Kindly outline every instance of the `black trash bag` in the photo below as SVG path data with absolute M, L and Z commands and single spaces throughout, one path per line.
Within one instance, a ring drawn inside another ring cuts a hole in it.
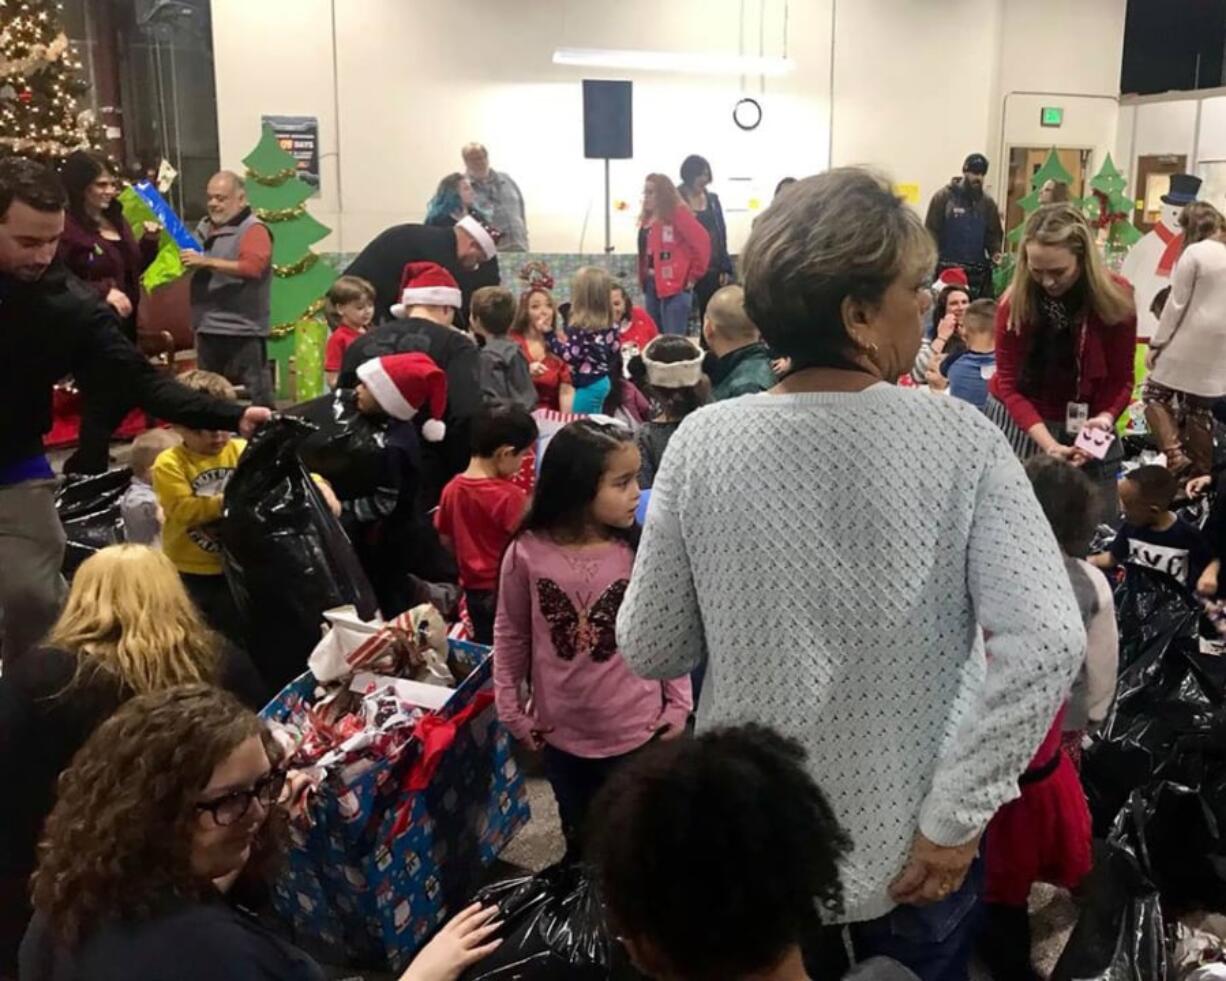
M 301 419 L 277 417 L 257 433 L 240 459 L 226 487 L 220 538 L 226 577 L 246 626 L 250 654 L 268 683 L 278 689 L 305 670 L 307 657 L 321 637 L 322 612 L 337 605 L 353 604 L 363 619 L 373 619 L 379 612 L 371 586 L 344 531 L 328 509 L 312 479 L 298 457 L 298 446 L 315 428 Z
M 506 880 L 483 888 L 474 899 L 485 905 L 497 904 L 504 927 L 501 946 L 489 956 L 466 970 L 459 981 L 602 981 L 614 977 L 616 955 L 621 949 L 609 934 L 595 886 L 587 872 L 579 864 L 565 863 L 549 867 L 535 876 Z
M 1137 846 L 1136 829 L 1145 804 L 1135 797 L 1118 817 L 1106 842 L 1097 843 L 1093 873 L 1085 881 L 1079 919 L 1051 975 L 1051 981 L 1166 981 L 1170 950 L 1158 890 L 1150 877 L 1145 852 Z
M 381 479 L 384 465 L 385 427 L 380 420 L 374 420 L 359 413 L 349 391 L 340 390 L 287 409 L 286 414 L 305 419 L 318 428 L 303 439 L 299 447 L 299 456 L 310 471 L 326 478 L 342 500 L 368 495 Z
M 1204 772 L 1205 753 L 1216 757 L 1223 732 L 1223 695 L 1226 672 L 1213 658 L 1199 654 L 1197 636 L 1198 611 L 1190 594 L 1175 580 L 1148 569 L 1130 566 L 1116 597 L 1121 648 L 1116 700 L 1108 719 L 1083 756 L 1082 779 L 1093 819 L 1096 837 L 1105 837 L 1132 791 L 1162 779 L 1197 787 Z
M 101 549 L 127 540 L 119 501 L 131 483 L 132 473 L 127 467 L 96 475 L 68 476 L 55 495 L 55 506 L 66 536 L 66 546 L 61 571 L 69 580 L 83 561 Z
M 1144 848 L 1151 879 L 1156 886 L 1168 915 L 1201 910 L 1226 913 L 1226 843 L 1223 838 L 1223 827 L 1226 811 L 1218 810 L 1223 803 L 1220 788 L 1221 774 L 1226 768 L 1218 761 L 1219 787 L 1196 789 L 1163 780 L 1135 795 L 1142 805 L 1134 816 L 1137 835 Z

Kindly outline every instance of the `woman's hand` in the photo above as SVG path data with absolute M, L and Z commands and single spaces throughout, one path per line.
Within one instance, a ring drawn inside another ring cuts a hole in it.
M 1212 476 L 1206 475 L 1189 480 L 1186 485 L 1185 489 L 1186 493 L 1189 498 L 1196 498 L 1202 496 L 1208 489 L 1212 482 Z
M 502 927 L 503 923 L 496 918 L 500 908 L 496 905 L 484 907 L 476 903 L 456 915 L 414 958 L 399 981 L 455 981 L 465 969 L 492 953 L 502 942 L 501 938 L 485 942 Z
M 534 361 L 529 364 L 530 374 L 534 377 L 542 375 L 546 373 L 547 369 L 543 361 Z
M 144 237 L 152 238 L 160 236 L 163 227 L 156 221 L 145 221 L 143 224 L 143 231 Z
M 918 832 L 913 842 L 910 856 L 902 872 L 891 885 L 889 891 L 891 898 L 900 904 L 927 905 L 944 899 L 960 888 L 978 850 L 979 836 L 962 845 L 950 847 L 937 845 Z
M 1107 432 L 1111 432 L 1115 426 L 1115 420 L 1113 416 L 1108 413 L 1101 413 L 1089 419 L 1084 424 L 1085 427 L 1101 430 Z
M 943 317 L 938 326 L 936 337 L 944 343 L 947 343 L 957 330 L 958 324 L 957 320 L 952 313 L 948 313 Z
M 131 316 L 133 311 L 132 303 L 125 293 L 113 287 L 108 293 L 106 297 L 107 304 L 111 306 L 119 317 L 125 319 Z

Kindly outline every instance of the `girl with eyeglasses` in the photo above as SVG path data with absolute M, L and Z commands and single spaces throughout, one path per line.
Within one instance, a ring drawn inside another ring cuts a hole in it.
M 35 916 L 20 949 L 20 977 L 34 981 L 87 978 L 91 981 L 217 981 L 323 981 L 323 970 L 308 955 L 272 932 L 250 911 L 264 893 L 263 873 L 278 856 L 285 826 L 279 805 L 289 797 L 278 749 L 261 720 L 228 693 L 196 683 L 131 698 L 88 739 L 61 780 L 59 799 L 45 826 L 33 888 Z M 463 969 L 496 948 L 496 909 L 471 907 L 455 918 L 415 959 L 400 981 L 453 981 Z

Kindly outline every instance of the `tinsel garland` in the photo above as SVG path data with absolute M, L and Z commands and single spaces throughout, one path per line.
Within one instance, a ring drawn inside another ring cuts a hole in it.
M 262 175 L 248 168 L 245 172 L 245 179 L 264 186 L 272 187 L 279 186 L 296 175 L 297 171 L 295 167 L 290 167 L 269 175 Z
M 273 266 L 274 275 L 281 278 L 290 278 L 304 273 L 319 261 L 319 255 L 309 252 L 298 261 L 290 264 Z
M 23 59 L 8 60 L 0 56 L 0 76 L 22 75 L 27 76 L 59 60 L 68 52 L 69 43 L 65 34 L 61 32 L 48 44 L 35 44 L 29 47 L 27 55 Z M 9 31 L 0 31 L 0 49 L 8 47 L 12 42 Z
M 324 309 L 325 299 L 322 297 L 313 302 L 296 320 L 270 326 L 270 339 L 280 339 L 292 334 L 298 324 L 307 320 L 317 319 Z
M 255 209 L 256 216 L 265 222 L 276 223 L 303 217 L 307 214 L 305 206 L 301 205 L 291 208 L 275 210 L 271 209 Z

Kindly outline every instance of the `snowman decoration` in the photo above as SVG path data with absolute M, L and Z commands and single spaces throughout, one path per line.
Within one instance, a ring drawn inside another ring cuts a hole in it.
M 1169 192 L 1161 198 L 1162 208 L 1159 220 L 1130 250 L 1120 270 L 1133 286 L 1138 319 L 1138 341 L 1147 342 L 1158 328 L 1158 321 L 1149 310 L 1154 296 L 1162 289 L 1170 284 L 1170 278 L 1183 247 L 1183 233 L 1179 227 L 1178 220 L 1185 206 L 1195 200 L 1202 182 L 1200 178 L 1186 174 L 1171 175 Z

